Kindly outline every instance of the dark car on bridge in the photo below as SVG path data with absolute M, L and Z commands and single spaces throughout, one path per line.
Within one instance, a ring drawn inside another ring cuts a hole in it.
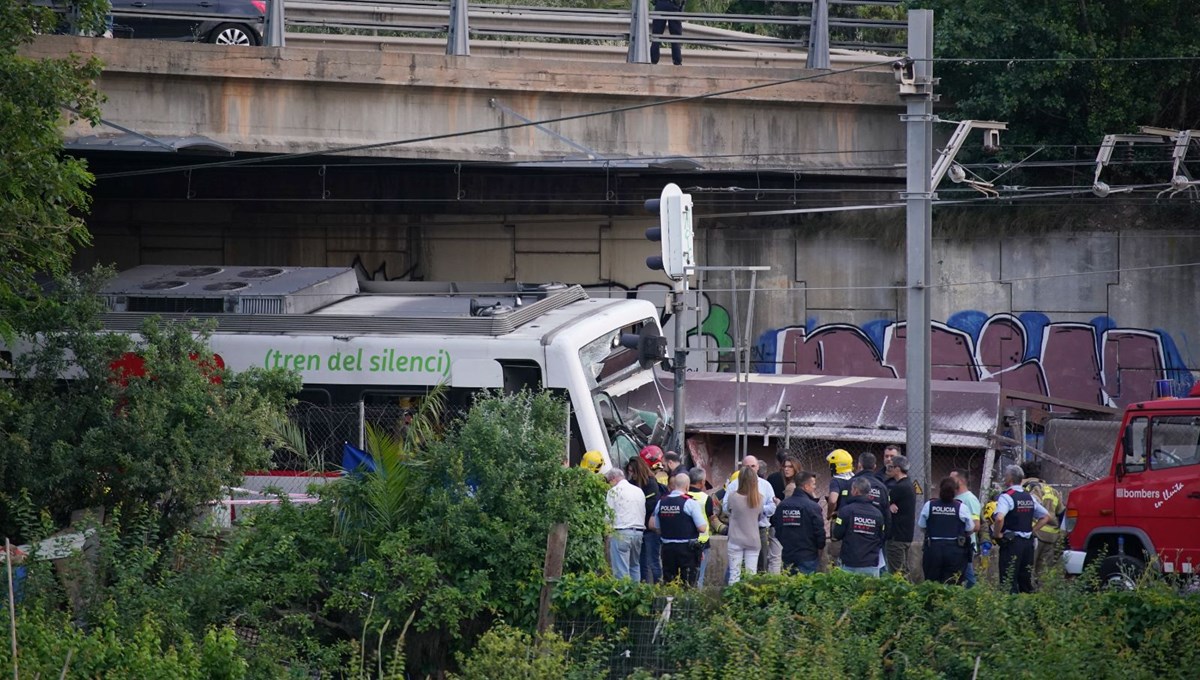
M 266 0 L 111 0 L 114 19 L 113 32 L 117 37 L 185 41 L 201 41 L 215 44 L 255 46 L 263 43 L 263 23 L 266 10 Z

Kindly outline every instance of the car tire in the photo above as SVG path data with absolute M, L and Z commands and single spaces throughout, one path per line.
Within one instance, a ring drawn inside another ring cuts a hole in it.
M 214 44 L 232 46 L 259 46 L 259 38 L 257 33 L 245 25 L 232 23 L 225 23 L 217 26 L 208 35 L 207 42 Z
M 1098 579 L 1102 588 L 1117 590 L 1134 590 L 1145 569 L 1145 564 L 1142 560 L 1126 555 L 1114 555 L 1106 558 L 1101 562 L 1097 572 Z

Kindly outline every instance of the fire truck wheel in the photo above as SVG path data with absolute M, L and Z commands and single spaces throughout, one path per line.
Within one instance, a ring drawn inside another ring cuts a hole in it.
M 1125 555 L 1115 555 L 1106 558 L 1102 561 L 1097 572 L 1101 586 L 1109 589 L 1120 590 L 1132 590 L 1136 588 L 1137 583 L 1144 571 L 1146 565 L 1141 560 Z

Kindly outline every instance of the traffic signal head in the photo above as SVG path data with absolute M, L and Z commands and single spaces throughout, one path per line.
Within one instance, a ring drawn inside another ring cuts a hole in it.
M 652 366 L 666 358 L 667 354 L 666 338 L 662 336 L 655 324 L 645 324 L 637 334 L 631 333 L 622 333 L 619 340 L 620 345 L 637 351 L 639 366 L 644 369 Z
M 646 232 L 647 239 L 660 243 L 661 254 L 647 257 L 647 266 L 652 269 L 661 270 L 670 278 L 677 281 L 686 278 L 687 268 L 695 265 L 692 217 L 692 197 L 688 194 L 684 194 L 676 184 L 667 184 L 659 199 L 650 199 L 645 202 L 646 209 L 659 212 L 660 223 L 658 227 L 650 227 Z

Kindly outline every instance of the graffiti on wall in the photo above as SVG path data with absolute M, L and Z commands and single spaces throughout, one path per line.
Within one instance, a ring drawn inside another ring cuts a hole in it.
M 1116 408 L 1154 397 L 1155 380 L 1171 379 L 1177 393 L 1189 390 L 1194 381 L 1170 333 L 1156 329 L 1121 328 L 1110 317 L 1098 317 L 1089 322 L 1052 322 L 1044 313 L 992 314 L 966 310 L 933 325 L 931 340 L 932 376 L 934 380 L 994 381 L 1006 389 Z M 844 324 L 820 325 L 812 318 L 806 325 L 770 330 L 761 335 L 756 349 L 757 369 L 765 373 L 844 375 L 903 378 L 905 374 L 905 324 L 884 319 L 859 326 Z
M 361 254 L 356 254 L 350 266 L 355 270 L 360 280 L 379 281 L 415 280 L 411 278 L 418 265 L 414 264 L 404 271 L 396 273 L 388 273 L 388 260 L 381 260 L 379 265 L 373 270 L 368 270 L 362 258 Z
M 699 305 L 694 291 L 687 295 L 688 310 L 683 314 L 687 329 L 688 347 L 695 350 L 708 349 L 727 349 L 733 347 L 733 340 L 730 315 L 722 305 L 712 303 L 706 294 L 699 296 Z M 584 286 L 590 296 L 597 297 L 616 297 L 651 301 L 657 308 L 665 337 L 671 342 L 674 338 L 676 320 L 667 305 L 668 295 L 672 289 L 670 285 L 659 282 L 647 282 L 632 286 L 612 282 Z M 691 351 L 687 363 L 689 370 L 702 371 L 715 364 L 721 356 L 719 352 L 706 353 L 701 351 Z M 700 311 L 693 310 L 697 305 Z

